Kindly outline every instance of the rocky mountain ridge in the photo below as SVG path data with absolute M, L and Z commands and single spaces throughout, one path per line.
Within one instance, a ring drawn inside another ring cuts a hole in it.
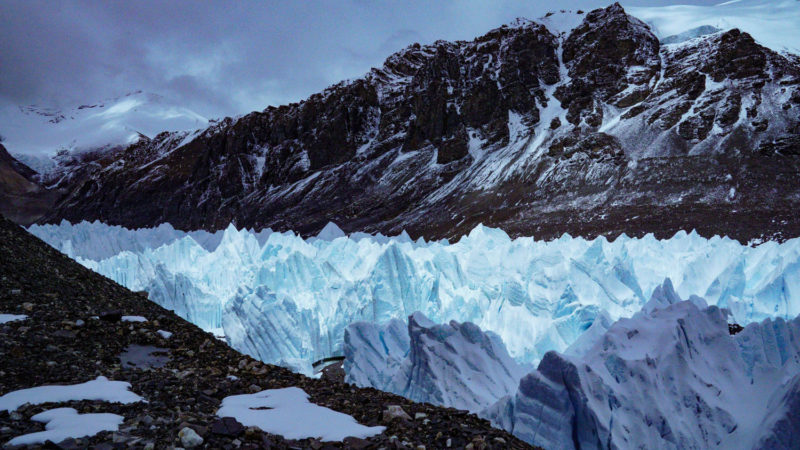
M 46 190 L 37 181 L 36 172 L 10 155 L 4 146 L 0 143 L 0 214 L 8 216 L 12 220 L 18 223 L 29 224 L 35 220 L 51 207 L 57 196 L 56 192 Z
M 662 45 L 647 26 L 616 4 L 571 18 L 577 27 L 559 27 L 556 20 L 517 21 L 469 42 L 439 42 L 424 46 L 415 44 L 395 54 L 360 79 L 342 82 L 301 102 L 222 121 L 199 133 L 163 133 L 124 149 L 86 159 L 60 175 L 41 180 L 64 195 L 42 218 L 44 222 L 95 220 L 137 228 L 168 222 L 181 229 L 220 229 L 232 222 L 241 227 L 288 229 L 311 235 L 333 220 L 345 229 L 396 234 L 406 228 L 412 236 L 455 237 L 479 223 L 501 227 L 513 235 L 558 236 L 565 232 L 584 235 L 656 232 L 660 237 L 693 227 L 703 234 L 726 234 L 744 241 L 756 238 L 782 238 L 800 234 L 800 223 L 793 212 L 800 198 L 800 65 L 796 56 L 777 53 L 757 44 L 750 35 L 732 29 L 671 45 Z

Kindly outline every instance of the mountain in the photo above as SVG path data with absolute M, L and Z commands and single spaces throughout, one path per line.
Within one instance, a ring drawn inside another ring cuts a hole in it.
M 536 370 L 523 378 L 516 393 L 500 401 L 485 412 L 495 423 L 530 443 L 548 448 L 587 448 L 596 449 L 649 447 L 690 449 L 709 448 L 796 448 L 800 443 L 800 422 L 794 409 L 800 395 L 797 375 L 800 368 L 800 317 L 791 320 L 769 319 L 748 325 L 736 334 L 727 323 L 727 311 L 714 306 L 706 307 L 701 298 L 681 302 L 669 284 L 664 284 L 660 293 L 642 312 L 613 324 L 582 356 L 567 356 L 554 352 L 547 353 Z
M 64 105 L 57 107 L 38 105 L 11 105 L 0 107 L 0 132 L 8 149 L 19 159 L 32 163 L 31 167 L 42 173 L 56 164 L 51 158 L 58 153 L 92 151 L 108 149 L 124 148 L 142 139 L 148 139 L 165 130 L 184 131 L 208 127 L 209 120 L 163 96 L 138 90 L 115 97 L 96 101 Z
M 703 25 L 680 33 L 678 34 L 665 37 L 660 40 L 661 44 L 677 44 L 699 37 L 723 31 L 721 29 L 708 25 Z
M 53 205 L 58 195 L 56 192 L 46 190 L 36 180 L 36 172 L 10 155 L 4 146 L 0 143 L 0 214 L 20 224 L 28 225 L 36 220 Z
M 736 29 L 704 36 L 680 44 L 662 46 L 649 27 L 616 4 L 593 12 L 555 14 L 538 21 L 519 20 L 469 42 L 439 42 L 423 46 L 415 44 L 389 57 L 384 64 L 358 79 L 342 82 L 301 102 L 223 120 L 198 133 L 162 133 L 112 154 L 73 165 L 46 185 L 68 191 L 42 222 L 96 220 L 132 227 L 148 227 L 167 222 L 182 230 L 219 230 L 234 222 L 238 227 L 289 229 L 311 236 L 332 220 L 346 229 L 396 234 L 405 228 L 412 236 L 457 237 L 481 223 L 506 229 L 511 234 L 553 238 L 565 232 L 583 235 L 616 234 L 670 236 L 678 230 L 695 228 L 703 235 L 726 234 L 744 242 L 761 237 L 780 239 L 800 234 L 800 220 L 795 212 L 800 198 L 800 58 L 761 47 L 751 36 Z

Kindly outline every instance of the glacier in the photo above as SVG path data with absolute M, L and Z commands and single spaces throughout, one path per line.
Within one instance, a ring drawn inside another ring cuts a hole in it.
M 510 357 L 500 337 L 490 332 L 484 332 L 473 323 L 451 321 L 447 324 L 436 325 L 421 313 L 417 312 L 408 317 L 408 326 L 398 319 L 394 319 L 385 324 L 357 322 L 346 327 L 344 338 L 344 359 L 345 381 L 363 387 L 371 387 L 399 394 L 416 401 L 425 402 L 478 412 L 515 390 L 521 378 L 532 370 L 532 366 L 520 364 Z
M 800 444 L 800 418 L 796 409 L 800 401 L 800 316 L 789 321 L 777 318 L 749 324 L 737 334 L 731 335 L 728 326 L 728 310 L 706 305 L 702 298 L 695 297 L 682 302 L 667 280 L 643 310 L 632 317 L 619 320 L 576 355 L 570 356 L 553 351 L 546 353 L 537 370 L 523 377 L 515 393 L 500 400 L 482 413 L 495 424 L 532 444 L 554 449 L 647 448 L 682 449 L 724 448 L 737 449 L 764 448 L 798 448 Z
M 434 323 L 471 322 L 503 339 L 511 357 L 522 364 L 537 364 L 548 350 L 565 351 L 593 324 L 609 323 L 637 313 L 667 277 L 680 297 L 701 296 L 709 303 L 730 310 L 730 320 L 744 324 L 770 318 L 791 318 L 800 314 L 800 239 L 747 246 L 725 237 L 704 238 L 694 233 L 679 232 L 669 239 L 619 237 L 610 241 L 603 237 L 587 240 L 566 235 L 553 241 L 539 241 L 531 237 L 511 238 L 501 230 L 478 226 L 456 242 L 413 240 L 405 233 L 394 237 L 354 233 L 347 236 L 335 225 L 328 226 L 322 235 L 307 240 L 291 232 L 256 232 L 231 226 L 219 232 L 183 232 L 166 225 L 151 229 L 129 230 L 96 222 L 32 226 L 29 231 L 83 264 L 133 290 L 149 292 L 149 298 L 206 330 L 221 330 L 231 347 L 268 362 L 307 369 L 312 361 L 342 353 L 345 326 L 355 322 L 385 323 L 393 319 L 404 320 L 418 310 Z M 595 325 L 597 335 L 607 327 Z

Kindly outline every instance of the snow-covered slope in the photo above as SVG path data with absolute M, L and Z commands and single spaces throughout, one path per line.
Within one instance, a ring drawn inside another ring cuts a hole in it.
M 46 170 L 55 164 L 47 159 L 60 151 L 81 151 L 102 149 L 130 145 L 143 137 L 152 138 L 164 131 L 182 131 L 208 127 L 208 119 L 157 94 L 135 91 L 116 98 L 59 108 L 33 105 L 0 107 L 0 134 L 4 139 L 4 145 L 23 162 L 38 171 Z
M 639 7 L 629 7 L 628 12 L 650 24 L 656 34 L 661 38 L 682 33 L 705 25 L 725 30 L 737 28 L 752 35 L 759 43 L 776 51 L 788 51 L 800 54 L 800 36 L 797 32 L 797 28 L 800 23 L 800 9 L 797 0 L 735 0 L 731 1 L 722 1 L 714 5 L 703 6 L 697 5 L 680 5 Z
M 149 291 L 151 299 L 175 311 L 207 330 L 223 327 L 230 344 L 266 361 L 299 360 L 311 361 L 341 353 L 345 326 L 356 321 L 381 323 L 420 311 L 435 322 L 471 322 L 502 337 L 512 357 L 521 362 L 537 363 L 547 350 L 563 351 L 601 316 L 601 322 L 630 316 L 640 309 L 668 276 L 681 296 L 700 295 L 710 303 L 730 308 L 736 321 L 745 323 L 770 317 L 795 317 L 800 311 L 800 239 L 749 247 L 727 238 L 706 238 L 682 232 L 667 240 L 627 238 L 586 240 L 567 236 L 549 242 L 526 238 L 512 239 L 501 230 L 479 226 L 455 243 L 411 241 L 407 235 L 391 238 L 362 235 L 307 241 L 290 232 L 258 235 L 229 226 L 216 246 L 198 243 L 193 236 L 172 230 L 130 230 L 93 223 L 33 226 L 29 231 L 95 270 L 132 289 Z
M 706 307 L 701 299 L 673 303 L 676 295 L 667 283 L 647 310 L 617 322 L 581 357 L 569 357 L 553 352 L 547 353 L 536 371 L 523 378 L 515 395 L 502 400 L 485 412 L 495 423 L 530 443 L 549 449 L 642 448 L 703 449 L 797 448 L 800 439 L 800 422 L 794 410 L 799 395 L 797 377 L 800 372 L 800 317 L 788 321 L 778 318 L 750 324 L 738 334 L 730 335 L 726 311 L 715 306 Z
M 417 312 L 409 316 L 407 329 L 397 318 L 384 325 L 358 321 L 345 329 L 344 348 L 346 381 L 364 387 L 372 387 L 399 394 L 414 400 L 478 412 L 515 390 L 520 380 L 532 367 L 521 365 L 510 357 L 501 339 L 494 333 L 484 332 L 473 323 L 452 321 L 448 324 L 436 325 L 421 313 Z

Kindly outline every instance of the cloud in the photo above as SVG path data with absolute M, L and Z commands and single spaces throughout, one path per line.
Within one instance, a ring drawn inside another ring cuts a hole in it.
M 42 104 L 55 107 L 99 100 L 139 89 L 163 95 L 207 117 L 234 115 L 299 100 L 342 79 L 357 77 L 383 62 L 388 55 L 414 42 L 429 43 L 439 39 L 470 39 L 519 16 L 533 18 L 541 16 L 551 7 L 546 2 L 488 1 L 404 1 L 322 0 L 314 2 L 143 1 L 125 2 L 7 0 L 0 3 L 0 102 L 7 104 Z M 606 5 L 605 1 L 561 0 L 558 8 L 587 9 Z M 656 4 L 666 2 L 640 1 L 627 3 Z

